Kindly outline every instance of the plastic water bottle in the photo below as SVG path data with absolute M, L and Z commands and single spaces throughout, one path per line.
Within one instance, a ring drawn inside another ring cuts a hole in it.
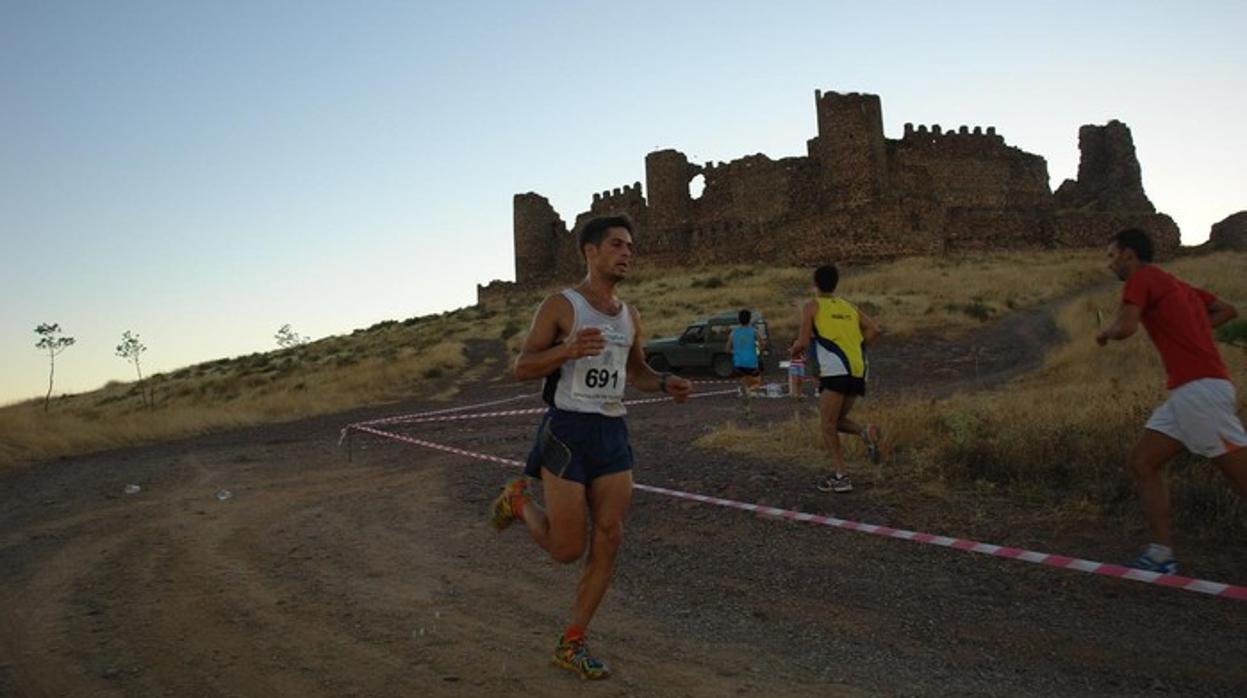
M 136 484 L 127 484 L 124 488 L 124 493 L 127 495 L 133 495 L 138 493 L 142 490 L 140 486 Z
M 226 501 L 232 497 L 232 492 L 226 489 L 222 489 L 217 492 L 215 496 L 220 501 Z
M 793 397 L 802 397 L 802 385 L 805 374 L 805 363 L 804 359 L 792 359 L 788 364 L 789 394 Z

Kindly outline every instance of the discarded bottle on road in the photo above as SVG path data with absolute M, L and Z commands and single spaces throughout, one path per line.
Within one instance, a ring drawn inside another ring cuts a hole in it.
M 232 492 L 226 489 L 221 489 L 215 494 L 216 498 L 220 501 L 225 501 L 232 498 Z
M 139 493 L 141 491 L 141 487 L 136 484 L 127 484 L 124 488 L 124 494 L 131 495 Z

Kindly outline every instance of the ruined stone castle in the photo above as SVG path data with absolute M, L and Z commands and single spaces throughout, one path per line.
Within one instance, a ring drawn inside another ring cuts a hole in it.
M 1046 159 L 1008 145 L 993 127 L 948 129 L 906 124 L 901 139 L 888 139 L 883 132 L 881 102 L 877 95 L 815 91 L 817 134 L 807 142 L 807 156 L 774 160 L 760 153 L 725 163 L 693 164 L 683 153 L 671 149 L 652 152 L 645 157 L 645 193 L 639 182 L 594 195 L 589 210 L 578 215 L 570 229 L 545 197 L 532 192 L 514 195 L 515 283 L 497 282 L 477 289 L 482 301 L 513 288 L 576 280 L 583 274 L 583 263 L 575 242 L 578 229 L 593 216 L 623 213 L 636 222 L 636 245 L 647 264 L 767 262 L 784 266 L 968 250 L 1102 246 L 1112 233 L 1129 224 L 1150 231 L 1163 253 L 1179 246 L 1178 226 L 1167 216 L 1157 212 L 1145 194 L 1129 127 L 1115 119 L 1104 126 L 1086 125 L 1079 130 L 1080 163 L 1077 177 L 1051 192 Z M 697 198 L 690 195 L 690 182 L 701 174 L 705 187 Z

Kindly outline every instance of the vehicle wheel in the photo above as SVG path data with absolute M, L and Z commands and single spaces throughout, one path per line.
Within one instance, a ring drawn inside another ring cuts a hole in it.
M 654 354 L 649 357 L 647 361 L 648 365 L 654 370 L 660 372 L 666 372 L 671 371 L 671 364 L 665 356 L 661 354 Z
M 734 368 L 730 356 L 723 354 L 717 354 L 713 360 L 712 367 L 715 375 L 720 378 L 730 378 L 734 372 Z

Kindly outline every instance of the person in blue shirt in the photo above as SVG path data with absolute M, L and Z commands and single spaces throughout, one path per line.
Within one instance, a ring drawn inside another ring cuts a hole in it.
M 751 326 L 752 315 L 750 310 L 742 309 L 738 316 L 739 326 L 734 328 L 729 336 L 726 349 L 731 352 L 734 369 L 741 382 L 741 391 L 747 413 L 751 411 L 749 400 L 751 391 L 761 386 L 761 374 L 759 360 L 760 339 L 755 328 Z

